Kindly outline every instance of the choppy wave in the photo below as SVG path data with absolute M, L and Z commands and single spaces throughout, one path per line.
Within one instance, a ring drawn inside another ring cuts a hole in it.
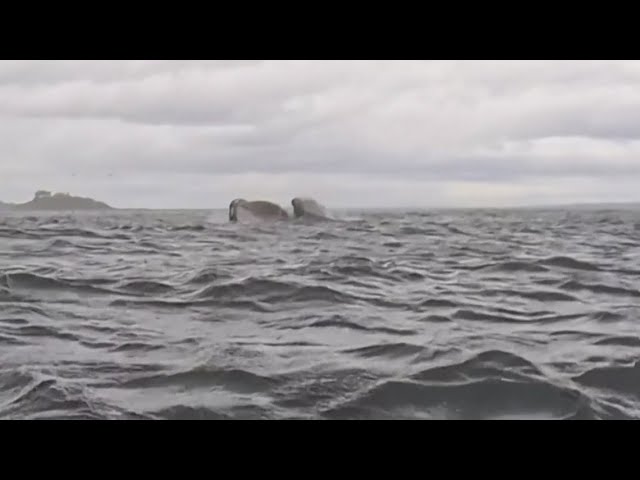
M 344 215 L 343 222 L 264 225 L 230 225 L 224 212 L 115 211 L 104 215 L 13 214 L 0 220 L 0 419 L 158 419 L 640 419 L 640 329 L 640 211 L 482 211 L 360 212 Z

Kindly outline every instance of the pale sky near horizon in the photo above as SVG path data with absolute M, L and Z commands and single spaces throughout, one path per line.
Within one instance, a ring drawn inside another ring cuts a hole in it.
M 233 198 L 268 199 L 287 205 L 293 196 L 311 196 L 330 207 L 363 207 L 498 206 L 594 202 L 640 202 L 640 61 L 344 61 L 0 61 L 0 201 L 27 202 L 38 189 L 67 192 L 104 201 L 116 207 L 185 208 L 225 208 Z

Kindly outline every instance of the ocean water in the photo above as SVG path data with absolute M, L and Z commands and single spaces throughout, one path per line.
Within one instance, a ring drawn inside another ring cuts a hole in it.
M 74 214 L 4 213 L 0 220 L 0 419 L 640 419 L 640 210 L 585 210 L 491 210 L 404 212 L 340 212 L 341 221 L 268 225 L 228 224 L 225 211 L 122 211 Z

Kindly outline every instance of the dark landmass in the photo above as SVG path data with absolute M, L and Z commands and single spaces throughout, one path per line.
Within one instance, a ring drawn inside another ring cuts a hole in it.
M 32 200 L 28 202 L 20 204 L 9 204 L 0 202 L 0 209 L 23 210 L 53 210 L 57 211 L 72 210 L 105 210 L 114 208 L 104 203 L 89 198 L 73 196 L 67 193 L 57 193 L 53 194 L 47 191 L 38 191 Z

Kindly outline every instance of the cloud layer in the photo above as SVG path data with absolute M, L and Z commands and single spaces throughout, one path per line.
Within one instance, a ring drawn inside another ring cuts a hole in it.
M 197 208 L 224 208 L 233 197 L 269 198 L 286 204 L 293 195 L 313 195 L 328 206 L 492 206 L 578 202 L 640 201 L 640 88 L 640 62 L 480 61 L 82 61 L 0 61 L 0 177 L 3 185 L 0 200 L 25 201 L 40 187 L 91 196 L 120 207 Z

